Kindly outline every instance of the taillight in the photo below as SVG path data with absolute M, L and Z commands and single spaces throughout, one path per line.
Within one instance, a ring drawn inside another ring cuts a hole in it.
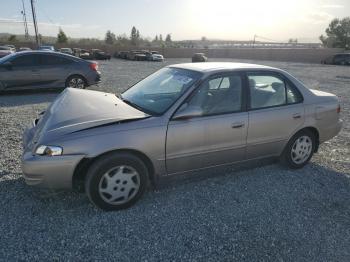
M 340 105 L 338 105 L 337 109 L 337 113 L 340 113 L 341 109 Z
M 96 63 L 90 63 L 89 65 L 92 70 L 97 71 L 98 69 L 98 64 Z

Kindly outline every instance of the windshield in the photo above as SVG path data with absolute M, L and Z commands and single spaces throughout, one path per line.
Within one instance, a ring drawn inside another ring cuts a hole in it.
M 17 55 L 16 53 L 12 53 L 12 54 L 7 55 L 1 58 L 0 59 L 0 64 L 4 63 L 4 62 L 9 60 L 11 58 Z
M 195 82 L 201 77 L 201 73 L 193 71 L 174 68 L 163 68 L 139 82 L 122 94 L 122 99 L 139 108 L 146 112 L 150 112 L 152 114 L 162 114 Z

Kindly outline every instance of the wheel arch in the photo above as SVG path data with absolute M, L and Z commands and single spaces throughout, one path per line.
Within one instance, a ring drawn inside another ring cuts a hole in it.
M 94 162 L 103 157 L 109 154 L 120 153 L 127 153 L 137 157 L 138 158 L 146 165 L 148 171 L 150 182 L 153 183 L 155 182 L 155 170 L 154 166 L 152 162 L 148 156 L 142 152 L 134 149 L 115 149 L 117 150 L 113 150 L 105 152 L 92 158 L 84 158 L 79 162 L 74 171 L 72 179 L 72 185 L 73 189 L 74 189 L 81 192 L 84 191 L 84 182 L 89 168 Z

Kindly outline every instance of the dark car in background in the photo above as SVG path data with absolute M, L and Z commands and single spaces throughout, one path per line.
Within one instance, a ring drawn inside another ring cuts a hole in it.
M 23 89 L 32 89 L 63 88 L 67 87 L 82 88 L 98 83 L 100 80 L 100 73 L 96 62 L 86 61 L 82 59 L 68 55 L 56 52 L 38 51 L 29 51 L 11 54 L 0 59 L 0 91 L 9 91 Z
M 10 47 L 6 46 L 0 46 L 0 58 L 1 58 L 10 54 L 14 53 L 14 52 Z
M 208 60 L 208 59 L 204 53 L 195 53 L 192 58 L 192 62 L 207 62 Z
M 110 54 L 99 49 L 92 49 L 90 55 L 91 53 L 91 59 L 104 60 L 109 60 L 111 59 L 111 55 Z
M 340 54 L 336 54 L 333 56 L 329 57 L 322 61 L 320 62 L 323 64 L 343 65 L 350 65 L 350 53 L 338 53 Z

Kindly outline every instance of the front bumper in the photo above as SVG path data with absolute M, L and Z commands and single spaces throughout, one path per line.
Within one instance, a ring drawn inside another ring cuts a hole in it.
M 33 155 L 32 152 L 25 152 L 22 157 L 22 166 L 23 176 L 25 180 L 26 184 L 45 188 L 56 189 L 72 189 L 72 180 L 75 168 L 78 164 L 84 157 L 84 155 L 67 155 L 48 157 L 50 156 L 43 156 Z

